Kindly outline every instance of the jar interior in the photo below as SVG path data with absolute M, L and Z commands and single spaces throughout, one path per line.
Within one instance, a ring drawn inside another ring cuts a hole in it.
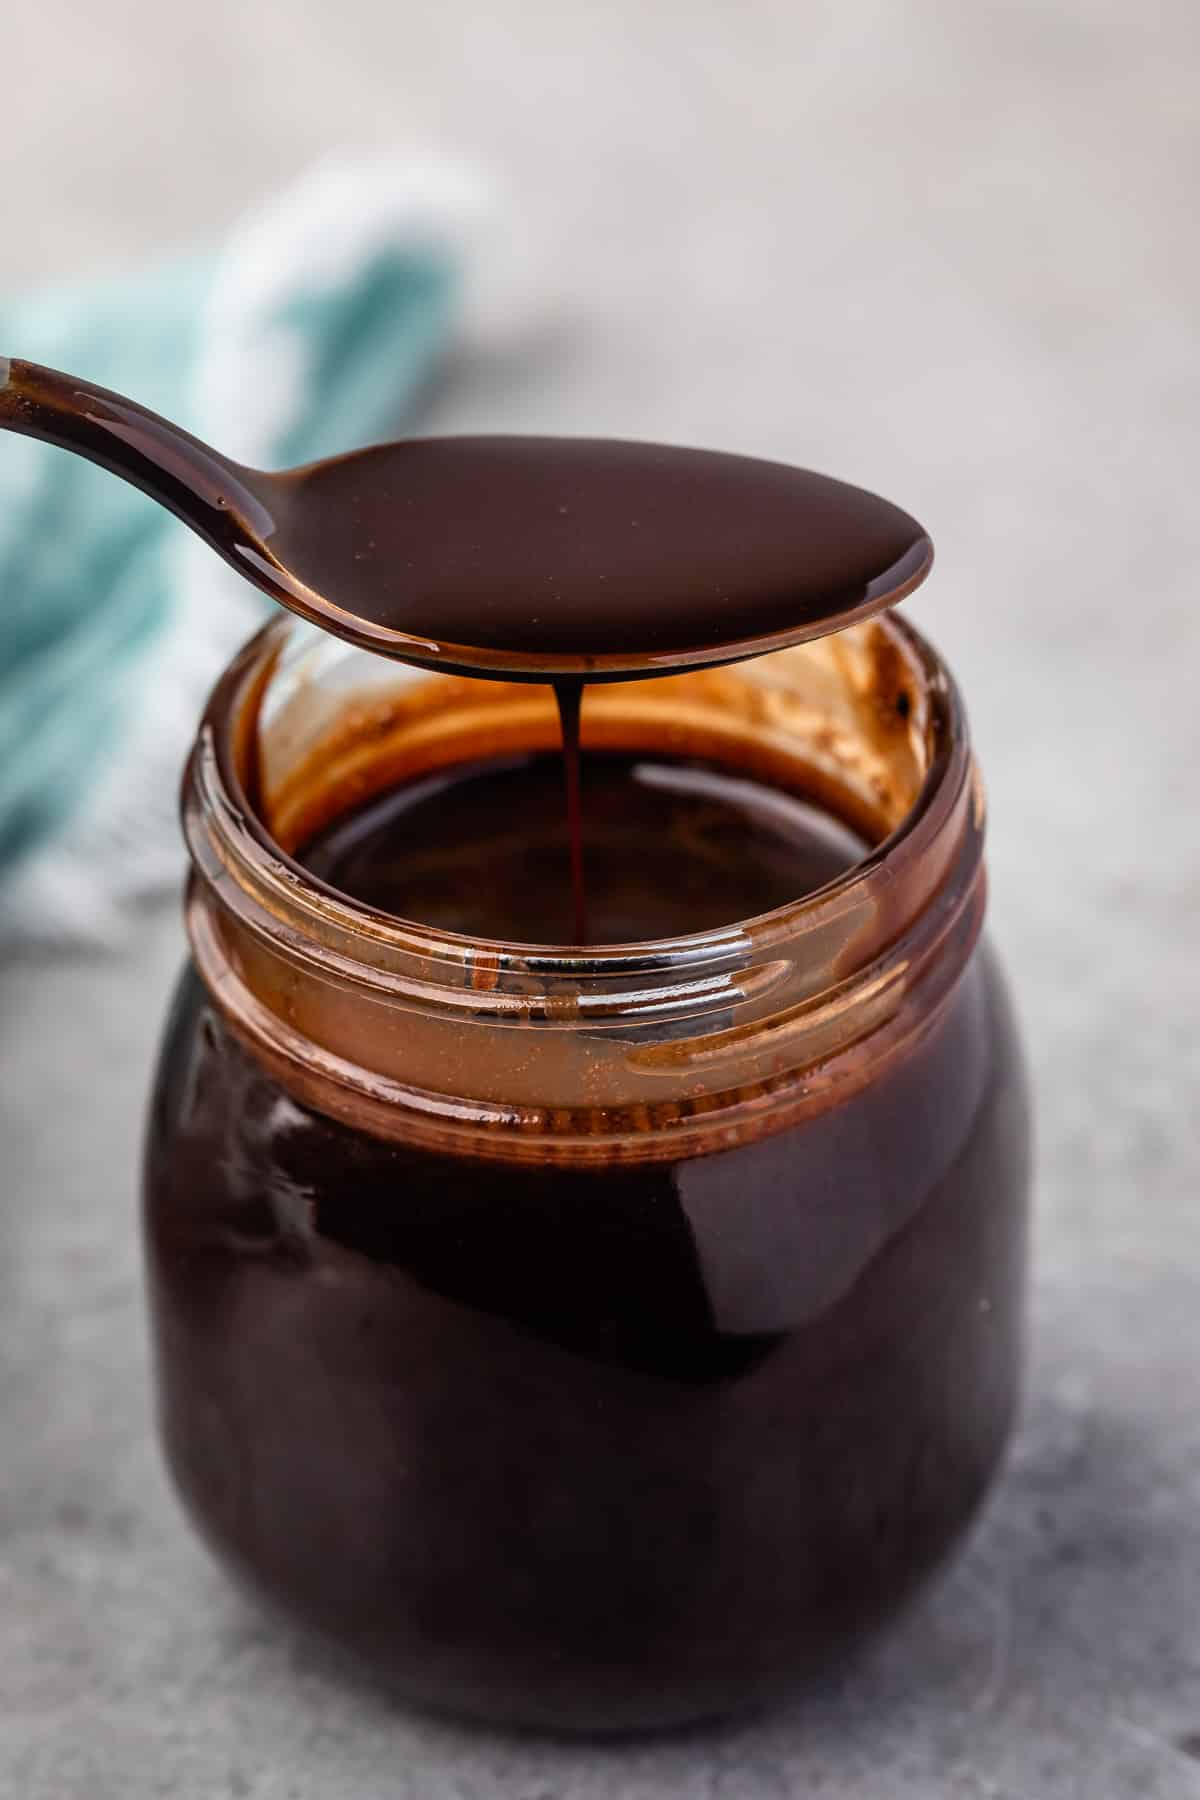
M 794 794 L 832 815 L 869 846 L 877 845 L 899 826 L 915 803 L 930 762 L 927 676 L 910 642 L 886 617 L 754 661 L 647 681 L 606 683 L 587 688 L 580 733 L 584 755 L 629 753 L 700 761 Z M 392 789 L 468 765 L 557 749 L 560 725 L 551 688 L 466 678 L 386 662 L 300 626 L 291 631 L 266 685 L 256 731 L 241 738 L 242 780 L 272 838 L 292 858 L 339 820 Z

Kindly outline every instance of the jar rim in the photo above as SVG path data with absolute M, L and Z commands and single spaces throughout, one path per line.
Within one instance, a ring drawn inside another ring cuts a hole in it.
M 910 774 L 917 788 L 896 826 L 863 860 L 825 887 L 754 919 L 693 936 L 577 950 L 469 938 L 390 917 L 318 883 L 279 843 L 259 809 L 265 770 L 257 726 L 265 695 L 290 637 L 290 621 L 272 623 L 244 648 L 214 689 L 185 775 L 182 816 L 193 865 L 186 917 L 196 967 L 225 1020 L 295 1097 L 373 1133 L 518 1160 L 550 1156 L 592 1161 L 717 1148 L 846 1094 L 932 1025 L 965 968 L 983 922 L 983 809 L 959 691 L 937 652 L 913 627 L 888 616 L 851 629 L 846 655 L 880 659 L 867 710 L 912 687 L 906 742 L 925 745 Z M 781 663 L 753 688 L 797 693 L 797 663 Z M 865 726 L 852 708 L 851 744 Z M 912 791 L 902 783 L 893 798 L 898 809 Z

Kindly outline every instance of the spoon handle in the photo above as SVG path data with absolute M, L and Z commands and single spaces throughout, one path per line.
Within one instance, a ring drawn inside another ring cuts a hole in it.
M 255 473 L 228 459 L 181 428 L 127 398 L 76 377 L 26 361 L 0 356 L 0 428 L 41 440 L 87 458 L 134 485 L 181 518 L 225 556 L 235 560 L 236 544 L 248 537 L 257 542 L 271 533 L 270 514 L 249 483 Z

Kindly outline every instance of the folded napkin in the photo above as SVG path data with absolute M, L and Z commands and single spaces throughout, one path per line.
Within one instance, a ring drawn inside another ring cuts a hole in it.
M 130 900 L 177 881 L 181 858 L 175 810 L 179 771 L 205 695 L 228 655 L 269 610 L 269 604 L 178 522 L 131 487 L 76 457 L 12 434 L 0 433 L 0 937 L 105 941 L 121 934 Z M 387 157 L 343 157 L 327 162 L 239 224 L 221 250 L 93 284 L 75 283 L 0 305 L 0 351 L 57 367 L 130 395 L 248 464 L 282 468 L 398 433 L 447 342 L 459 286 L 462 243 L 476 205 L 472 178 L 449 164 Z

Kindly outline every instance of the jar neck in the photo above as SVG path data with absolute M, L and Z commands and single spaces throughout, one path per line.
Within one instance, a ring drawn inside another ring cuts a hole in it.
M 881 842 L 862 863 L 822 890 L 751 921 L 671 940 L 579 950 L 468 939 L 382 915 L 324 887 L 291 854 L 354 796 L 489 749 L 540 748 L 556 740 L 549 692 L 410 671 L 307 637 L 285 620 L 266 628 L 231 666 L 210 701 L 184 781 L 184 825 L 193 865 L 186 916 L 196 964 L 217 1006 L 254 1054 L 297 1099 L 372 1134 L 487 1157 L 608 1162 L 701 1153 L 783 1125 L 853 1092 L 929 1027 L 959 979 L 983 917 L 983 808 L 958 692 L 936 653 L 911 627 L 886 617 L 822 641 L 724 670 L 593 690 L 585 713 L 584 746 L 705 753 L 780 779 L 787 773 Z

